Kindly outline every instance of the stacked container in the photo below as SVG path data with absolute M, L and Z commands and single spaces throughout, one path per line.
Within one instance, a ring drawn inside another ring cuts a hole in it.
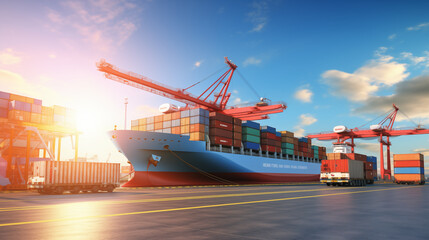
M 292 155 L 297 155 L 298 145 L 295 145 L 295 141 L 296 142 L 299 140 L 296 138 L 294 138 L 294 134 L 293 132 L 285 131 L 281 131 L 281 146 L 282 152 L 283 154 Z
M 217 112 L 210 112 L 209 114 L 210 126 L 209 135 L 210 139 L 210 143 L 214 145 L 231 146 L 233 146 L 233 131 L 234 119 L 230 116 Z
M 242 137 L 243 145 L 245 149 L 258 150 L 260 149 L 260 135 L 261 137 L 260 128 L 260 124 L 255 122 L 249 121 L 243 121 L 242 124 Z
M 205 141 L 208 135 L 209 131 L 209 111 L 201 108 L 195 108 L 197 109 L 185 110 L 178 112 L 168 113 L 160 115 L 134 120 L 131 121 L 131 130 L 139 131 L 160 132 L 165 133 L 186 135 L 190 136 L 190 141 Z
M 277 133 L 275 128 L 268 126 L 261 126 L 260 129 L 260 134 L 261 140 L 260 138 L 261 149 L 262 151 L 271 152 L 275 152 L 280 153 L 281 151 L 281 135 L 279 136 L 276 135 Z
M 327 159 L 326 152 L 326 147 L 319 147 L 321 146 L 317 147 L 320 149 L 318 149 L 319 155 L 319 159 L 323 160 Z
M 312 145 L 311 148 L 313 151 L 313 157 L 317 159 L 319 159 L 319 147 L 314 145 Z
M 372 163 L 373 169 L 374 180 L 377 180 L 377 158 L 374 156 L 367 156 L 367 162 L 371 162 Z
M 233 146 L 237 148 L 240 148 L 242 145 L 242 120 L 237 118 L 234 118 L 233 121 L 234 125 L 233 126 Z
M 394 154 L 393 158 L 394 164 L 395 182 L 398 184 L 407 184 L 418 183 L 422 185 L 425 184 L 424 171 L 424 159 L 423 154 L 417 153 L 415 154 Z
M 1 92 L 0 90 L 0 119 L 7 119 L 8 117 L 9 108 L 9 104 L 10 94 L 5 92 Z
M 299 138 L 298 143 L 299 141 L 298 146 L 299 155 L 303 156 L 304 157 L 312 157 L 311 146 L 311 139 L 303 137 L 301 138 Z

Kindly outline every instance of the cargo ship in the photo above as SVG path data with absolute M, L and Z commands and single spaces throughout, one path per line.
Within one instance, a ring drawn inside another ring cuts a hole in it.
M 217 113 L 211 113 L 203 109 L 194 109 L 136 120 L 132 121 L 132 130 L 114 130 L 109 132 L 110 137 L 117 149 L 127 157 L 134 170 L 132 179 L 122 186 L 128 187 L 155 186 L 203 185 L 222 184 L 248 184 L 298 182 L 319 181 L 321 159 L 326 158 L 326 151 L 325 147 L 311 146 L 311 140 L 304 138 L 295 138 L 292 132 L 285 131 L 277 132 L 274 128 L 267 126 L 260 126 L 257 122 L 241 120 Z
M 320 160 L 326 158 L 326 148 L 311 145 L 311 139 L 294 137 L 294 133 L 287 131 L 279 131 L 269 126 L 262 126 L 254 121 L 267 119 L 269 114 L 280 113 L 287 107 L 283 102 L 272 104 L 267 98 L 259 98 L 260 102 L 243 106 L 227 106 L 231 94 L 228 90 L 232 76 L 237 66 L 226 57 L 224 58 L 229 69 L 198 97 L 186 91 L 202 81 L 183 89 L 171 87 L 130 71 L 123 70 L 104 60 L 99 61 L 96 65 L 99 71 L 104 72 L 106 78 L 184 103 L 184 107 L 179 107 L 169 104 L 160 107 L 162 115 L 139 119 L 131 121 L 131 130 L 114 130 L 109 133 L 114 144 L 128 159 L 134 170 L 134 177 L 124 185 L 128 187 L 143 186 L 159 186 L 225 184 L 273 183 L 312 181 L 318 181 L 320 174 Z M 208 100 L 211 95 L 215 100 Z

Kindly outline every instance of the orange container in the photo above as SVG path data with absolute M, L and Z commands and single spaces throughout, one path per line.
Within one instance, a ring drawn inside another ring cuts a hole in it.
M 138 128 L 139 131 L 146 131 L 147 127 L 146 129 L 146 125 L 140 125 Z
M 31 122 L 34 123 L 41 123 L 41 121 L 42 115 L 37 113 L 31 113 Z
M 181 113 L 179 112 L 175 112 L 171 113 L 171 120 L 174 120 L 182 118 L 181 117 Z
M 183 118 L 179 119 L 181 120 L 181 126 L 188 125 L 190 124 L 190 118 L 188 117 Z
M 172 115 L 169 113 L 162 115 L 163 117 L 163 121 L 171 121 L 172 119 Z
M 10 94 L 10 100 L 12 100 L 10 101 L 15 100 L 23 102 L 27 102 L 26 99 L 26 97 L 14 94 Z
M 190 131 L 191 133 L 196 132 L 206 133 L 205 132 L 205 125 L 203 124 L 193 124 L 191 125 L 190 126 Z
M 17 121 L 30 122 L 31 118 L 31 114 L 32 113 L 23 111 L 15 110 L 11 110 L 10 112 L 9 110 L 8 118 L 13 121 Z
M 155 122 L 154 127 L 155 130 L 158 130 L 163 128 L 163 123 L 161 122 Z
M 423 155 L 419 153 L 414 153 L 416 154 L 394 154 L 393 157 L 394 161 L 398 161 L 415 160 L 420 160 L 420 161 L 424 159 Z
M 354 153 L 347 153 L 346 155 L 349 159 L 353 160 L 366 161 L 367 157 L 366 155 Z
M 51 107 L 42 106 L 42 115 L 53 115 L 53 108 Z
M 424 180 L 424 175 L 422 174 L 395 174 L 394 177 L 396 182 L 400 181 L 409 182 L 420 182 Z
M 186 126 L 182 126 L 180 127 L 181 129 L 180 133 L 182 134 L 186 134 L 190 132 L 190 128 L 189 125 L 184 125 Z
M 139 129 L 139 127 L 137 126 L 131 126 L 131 130 L 136 131 L 140 130 Z
M 418 160 L 412 160 L 410 161 L 394 161 L 394 165 L 395 169 L 397 167 L 423 167 L 424 165 L 422 161 Z
M 172 127 L 172 132 L 170 133 L 175 134 L 181 134 L 181 127 L 177 126 L 179 127 Z
M 160 122 L 164 121 L 163 120 L 163 115 L 159 115 L 154 117 L 154 121 L 155 123 Z
M 142 119 L 138 119 L 138 125 L 146 125 L 147 123 L 147 119 L 145 118 L 140 118 Z
M 190 135 L 190 140 L 193 141 L 205 141 L 205 134 L 200 132 L 191 132 Z
M 43 115 L 42 113 L 41 122 L 42 124 L 51 125 L 53 124 L 53 115 Z

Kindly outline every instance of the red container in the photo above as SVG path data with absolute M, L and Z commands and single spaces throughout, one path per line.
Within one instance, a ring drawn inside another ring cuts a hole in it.
M 233 127 L 233 131 L 238 133 L 242 133 L 242 126 L 240 125 L 234 125 Z
M 261 135 L 261 139 L 269 139 L 278 140 L 278 138 L 275 134 L 267 132 L 262 132 Z M 280 136 L 280 140 L 281 142 L 281 138 Z
M 238 118 L 233 118 L 233 124 L 236 125 L 241 126 L 242 124 L 242 120 Z
M 275 152 L 276 152 L 276 148 L 275 146 L 265 145 L 261 144 L 261 147 L 262 151 Z
M 373 170 L 373 163 L 371 162 L 365 162 L 365 166 L 364 164 L 365 168 L 365 170 Z
M 236 147 L 240 148 L 241 146 L 241 139 L 233 139 L 233 146 Z
M 231 138 L 227 138 L 216 136 L 210 136 L 210 140 L 211 144 L 227 146 L 232 146 L 232 140 Z
M 345 154 L 349 159 L 353 160 L 364 161 L 366 161 L 367 157 L 366 155 L 354 153 L 347 153 Z
M 422 161 L 418 160 L 411 160 L 409 161 L 394 161 L 394 165 L 395 169 L 397 167 L 424 167 L 424 165 Z
M 210 112 L 209 116 L 210 120 L 217 120 L 232 124 L 233 122 L 233 117 L 226 115 L 223 114 L 218 112 Z
M 205 125 L 203 124 L 193 124 L 191 125 L 190 126 L 190 132 L 198 132 L 205 133 Z
M 242 134 L 239 132 L 233 132 L 233 139 L 236 139 L 241 141 L 242 139 Z
M 374 174 L 373 170 L 366 170 L 365 173 L 365 179 L 368 180 L 373 180 L 374 178 Z
M 212 136 L 216 136 L 232 139 L 233 137 L 233 132 L 227 130 L 216 128 L 210 128 L 209 135 Z
M 222 129 L 230 131 L 234 130 L 233 129 L 233 125 L 234 124 L 221 121 L 215 120 L 210 120 L 210 128 L 215 128 Z
M 276 146 L 275 147 L 277 146 L 276 142 L 278 142 L 272 139 L 265 139 L 261 138 L 261 142 L 260 143 L 264 145 Z

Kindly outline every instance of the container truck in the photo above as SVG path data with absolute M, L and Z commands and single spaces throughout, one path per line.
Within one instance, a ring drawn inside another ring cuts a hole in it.
M 32 190 L 36 190 L 41 194 L 61 194 L 66 191 L 76 194 L 80 192 L 87 192 L 89 191 L 94 193 L 101 191 L 113 192 L 116 187 L 119 187 L 120 173 L 120 163 L 84 162 L 54 161 L 37 161 L 32 164 L 32 174 L 28 180 L 28 188 Z
M 321 183 L 325 183 L 329 186 L 364 186 L 368 183 L 373 183 L 373 179 L 367 181 L 365 174 L 364 166 L 365 162 L 356 160 L 344 159 L 337 159 L 333 160 L 322 160 L 320 179 Z

